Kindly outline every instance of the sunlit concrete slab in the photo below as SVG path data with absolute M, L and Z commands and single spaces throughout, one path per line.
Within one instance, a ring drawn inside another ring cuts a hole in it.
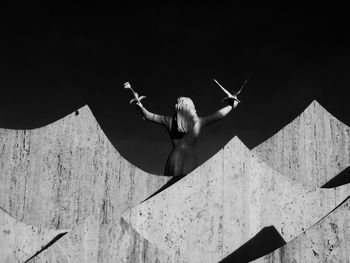
M 298 117 L 274 135 L 253 149 L 252 149 L 262 160 L 282 174 L 287 176 L 293 180 L 300 182 L 309 187 L 321 187 L 344 170 L 350 165 L 350 128 L 332 115 L 316 101 L 313 101 Z
M 42 253 L 32 259 L 29 263 L 42 263 L 53 262 L 68 263 L 72 262 L 77 263 L 116 262 L 142 263 L 151 262 L 171 263 L 171 257 L 148 241 L 143 238 L 127 224 L 124 220 L 120 220 L 116 225 L 111 226 L 108 230 L 109 235 L 101 234 L 101 230 L 98 216 L 90 216 L 81 224 L 71 231 L 65 236 L 47 249 Z
M 69 231 L 67 230 L 49 230 L 38 228 L 22 223 L 8 215 L 4 210 L 0 209 L 0 262 L 13 263 L 21 262 L 25 262 L 29 259 L 35 255 L 40 253 L 44 249 L 52 242 L 61 237 Z
M 83 224 L 89 224 L 84 221 L 93 216 L 97 219 L 93 222 L 95 229 L 99 229 L 98 236 L 97 252 L 92 254 L 90 250 L 82 250 L 85 246 L 84 239 L 75 239 L 76 243 L 64 243 L 71 244 L 72 255 L 77 255 L 77 259 L 83 262 L 87 258 L 93 262 L 94 255 L 104 255 L 98 262 L 107 262 L 116 253 L 115 249 L 122 245 L 118 243 L 123 234 L 123 230 L 119 223 L 122 213 L 146 199 L 164 185 L 170 178 L 147 173 L 136 167 L 123 158 L 116 150 L 105 135 L 88 107 L 86 106 L 77 111 L 55 122 L 44 127 L 32 130 L 14 130 L 0 129 L 0 203 L 11 216 L 26 224 L 45 229 L 72 229 Z M 56 245 L 51 248 L 58 251 L 54 256 L 59 257 L 62 245 Z M 80 253 L 75 253 L 73 249 L 77 249 Z M 66 254 L 61 254 L 64 259 Z
M 173 256 L 174 262 L 218 262 L 234 251 L 267 226 L 274 226 L 284 240 L 288 242 L 319 220 L 343 201 L 346 195 L 343 187 L 332 189 L 318 189 L 310 190 L 280 174 L 262 161 L 243 144 L 236 136 L 225 147 L 209 160 L 194 171 L 167 189 L 125 213 L 122 217 L 138 232 L 146 239 Z
M 261 257 L 270 253 L 286 244 L 285 240 L 281 236 L 274 226 L 269 226 L 262 229 L 253 237 L 246 242 L 237 249 L 220 261 L 219 263 L 228 263 L 237 262 L 241 263 L 250 262 Z
M 101 129 L 87 105 L 75 112 L 49 125 L 34 130 L 18 130 L 0 129 L 0 205 L 13 217 L 27 224 L 50 229 L 62 229 L 71 228 L 82 223 L 84 219 L 100 210 L 103 206 L 118 219 L 122 212 L 145 199 L 167 182 L 170 178 L 147 173 L 137 168 L 122 157 L 115 149 Z
M 69 233 L 53 244 L 47 249 L 29 261 L 29 263 L 40 262 L 97 262 L 99 246 L 99 226 L 97 218 L 94 216 L 88 216 L 84 221 L 69 232 Z
M 287 262 L 300 263 L 308 262 L 308 263 L 331 262 L 350 262 L 350 199 L 348 199 L 324 218 L 300 235 L 279 249 L 255 261 L 257 263 L 283 263 Z
M 272 227 L 284 241 L 289 242 L 328 213 L 350 194 L 347 186 L 330 189 L 314 189 L 347 166 L 349 158 L 348 143 L 349 129 L 338 121 L 327 119 L 328 114 L 316 101 L 298 117 L 303 125 L 292 122 L 290 131 L 285 128 L 283 135 L 262 147 L 249 151 L 238 138 L 234 139 L 213 157 L 186 177 L 143 203 L 139 204 L 165 185 L 170 178 L 146 173 L 125 160 L 115 149 L 99 126 L 90 109 L 86 106 L 60 120 L 44 127 L 32 130 L 12 130 L 0 129 L 0 203 L 16 220 L 41 229 L 75 229 L 52 244 L 30 260 L 33 262 L 219 262 L 267 228 Z M 329 143 L 328 154 L 320 143 Z M 307 130 L 303 134 L 302 129 L 311 125 L 317 128 Z M 273 164 L 281 165 L 284 175 L 278 172 L 279 168 Z M 284 146 L 284 151 L 274 153 L 279 148 Z M 329 161 L 329 167 L 323 167 L 323 163 Z M 329 134 L 329 142 L 324 142 Z M 339 162 L 334 166 L 334 159 Z

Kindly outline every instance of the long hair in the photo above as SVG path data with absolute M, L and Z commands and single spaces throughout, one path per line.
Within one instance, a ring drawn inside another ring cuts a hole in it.
M 179 97 L 175 106 L 176 114 L 177 129 L 181 132 L 185 133 L 189 132 L 197 121 L 198 120 L 198 116 L 193 102 L 190 98 L 186 97 Z

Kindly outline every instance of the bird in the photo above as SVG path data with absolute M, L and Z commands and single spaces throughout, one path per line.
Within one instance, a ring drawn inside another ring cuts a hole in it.
M 233 94 L 232 94 L 228 91 L 215 79 L 214 80 L 214 81 L 227 95 L 228 96 L 223 99 L 223 102 L 227 100 L 232 98 L 239 103 L 241 103 L 241 102 L 237 97 L 241 92 L 246 83 L 247 83 L 248 79 L 247 78 L 243 84 L 240 89 Z
M 133 90 L 129 82 L 125 82 L 127 83 L 124 83 L 124 88 L 126 89 L 130 89 L 132 91 L 134 98 L 130 100 L 130 104 L 134 102 L 134 101 L 142 105 L 141 100 L 147 97 L 145 96 L 139 96 L 138 93 Z

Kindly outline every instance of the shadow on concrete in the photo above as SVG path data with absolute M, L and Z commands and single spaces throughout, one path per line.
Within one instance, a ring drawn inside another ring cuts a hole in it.
M 309 228 L 309 229 L 315 226 L 320 223 L 320 222 L 326 218 L 336 210 L 344 204 L 350 199 L 350 196 L 349 196 L 346 198 L 338 205 L 323 217 Z M 306 232 L 309 230 L 304 231 Z
M 141 202 L 142 203 L 146 201 L 156 195 L 163 191 L 169 187 L 174 184 L 181 179 L 185 177 L 186 176 L 176 176 L 174 177 L 173 177 L 164 185 L 158 190 L 150 196 Z
M 0 211 L 1 210 L 7 214 L 10 215 L 4 208 L 0 207 Z
M 329 181 L 320 188 L 332 188 L 336 187 L 350 183 L 350 166 L 344 169 L 344 170 L 334 177 Z
M 268 227 L 265 227 L 257 234 L 247 242 L 231 254 L 219 262 L 222 263 L 240 263 L 249 262 L 259 258 L 267 254 L 268 254 L 286 244 L 285 241 L 273 225 Z
M 59 234 L 54 238 L 47 244 L 43 247 L 42 247 L 40 251 L 39 251 L 34 255 L 24 262 L 25 263 L 29 262 L 31 260 L 38 255 L 48 248 L 61 238 L 69 232 L 67 231 L 68 232 L 64 232 Z

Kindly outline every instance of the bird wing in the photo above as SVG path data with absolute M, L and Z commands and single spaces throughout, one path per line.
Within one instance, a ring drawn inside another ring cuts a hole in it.
M 214 81 L 226 94 L 230 97 L 232 97 L 232 94 L 225 89 L 222 85 L 218 83 L 219 82 L 214 79 Z
M 131 104 L 132 103 L 135 101 L 138 101 L 135 99 L 131 99 L 129 103 Z
M 140 101 L 145 98 L 147 97 L 145 96 L 141 96 L 138 98 L 139 100 Z

